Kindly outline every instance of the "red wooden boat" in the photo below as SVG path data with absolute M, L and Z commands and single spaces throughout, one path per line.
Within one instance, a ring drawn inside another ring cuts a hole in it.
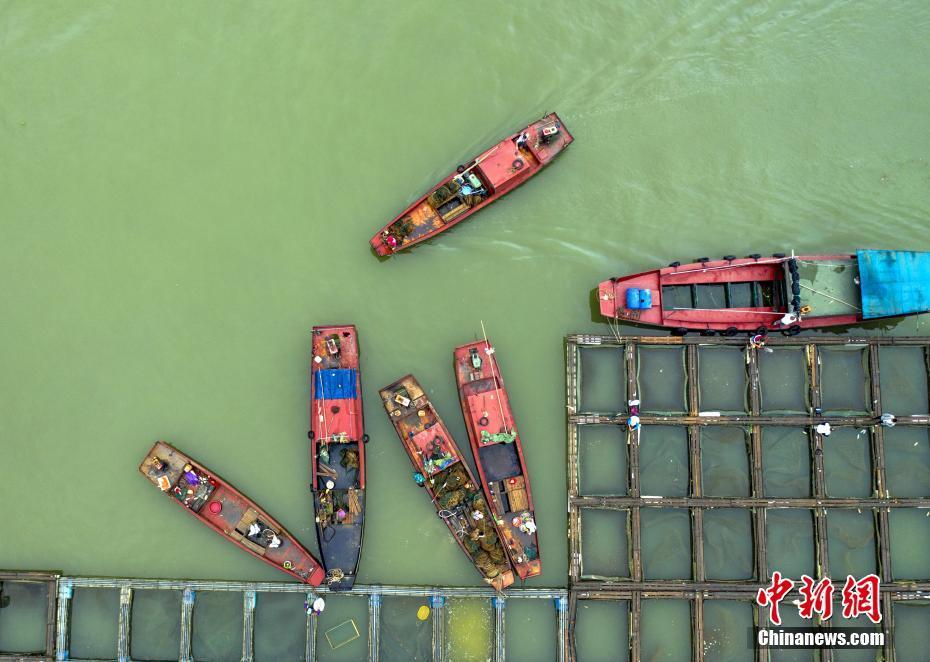
M 457 347 L 454 351 L 454 367 L 462 408 L 474 458 L 485 495 L 503 537 L 510 560 L 520 578 L 524 579 L 541 574 L 541 563 L 529 477 L 524 460 L 521 441 L 493 349 L 486 339 Z
M 370 244 L 379 256 L 386 256 L 422 242 L 459 223 L 523 183 L 536 174 L 574 140 L 556 113 L 551 113 L 506 138 L 463 165 L 418 199 L 383 228 L 371 239 Z
M 314 327 L 312 333 L 310 416 L 310 454 L 315 523 L 328 586 L 332 590 L 348 590 L 354 586 L 363 538 L 365 506 L 365 440 L 359 361 L 359 346 L 356 328 L 351 325 Z
M 159 441 L 152 447 L 139 467 L 141 473 L 181 507 L 215 531 L 245 551 L 302 582 L 317 586 L 323 581 L 325 574 L 321 565 L 288 531 L 256 504 L 204 466 L 165 442 Z
M 513 583 L 514 575 L 506 552 L 500 540 L 500 535 L 486 501 L 452 437 L 415 378 L 410 374 L 379 391 L 384 406 L 415 469 L 414 480 L 425 488 L 439 514 L 460 546 L 487 582 L 499 591 Z
M 880 250 L 860 250 L 853 254 L 786 256 L 780 253 L 766 259 L 757 254 L 746 258 L 731 256 L 715 261 L 704 258 L 689 264 L 673 263 L 668 267 L 600 282 L 598 293 L 600 311 L 605 316 L 644 324 L 674 328 L 679 335 L 694 329 L 705 333 L 780 330 L 792 335 L 802 329 L 847 325 L 875 319 L 930 311 L 930 253 Z

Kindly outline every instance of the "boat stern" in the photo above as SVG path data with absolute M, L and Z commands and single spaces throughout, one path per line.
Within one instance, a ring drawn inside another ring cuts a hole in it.
M 513 584 L 515 580 L 514 573 L 511 569 L 501 573 L 492 579 L 486 577 L 486 581 L 499 592 Z
M 320 586 L 326 578 L 326 573 L 321 565 L 315 564 L 314 570 L 309 575 L 304 582 L 315 587 Z
M 372 237 L 370 241 L 371 246 L 376 255 L 380 257 L 385 257 L 393 254 L 394 251 L 388 243 L 387 244 L 389 235 L 386 230 L 380 232 Z
M 527 127 L 526 132 L 532 139 L 528 141 L 527 146 L 541 165 L 546 165 L 573 142 L 574 138 L 556 113 L 550 113 Z

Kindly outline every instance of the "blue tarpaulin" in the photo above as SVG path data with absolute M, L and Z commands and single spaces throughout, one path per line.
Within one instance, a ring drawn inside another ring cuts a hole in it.
M 356 371 L 352 369 L 328 369 L 315 372 L 314 399 L 325 399 L 329 400 L 344 399 L 354 399 L 356 395 Z
M 870 250 L 858 250 L 857 254 L 859 270 L 863 318 L 867 319 L 923 312 L 930 310 L 930 253 L 925 252 Z

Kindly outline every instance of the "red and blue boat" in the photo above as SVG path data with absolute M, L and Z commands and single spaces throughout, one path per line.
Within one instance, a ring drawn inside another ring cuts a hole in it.
M 377 255 L 387 256 L 425 241 L 456 225 L 525 182 L 544 168 L 574 140 L 557 113 L 550 113 L 507 137 L 458 168 L 410 205 L 377 233 L 369 242 Z
M 599 311 L 607 317 L 635 323 L 671 328 L 675 334 L 683 334 L 691 330 L 732 335 L 740 331 L 763 333 L 776 330 L 792 335 L 804 329 L 851 325 L 874 320 L 930 311 L 930 253 L 892 250 L 858 250 L 855 254 L 775 255 L 766 258 L 758 254 L 743 258 L 727 256 L 720 260 L 704 258 L 685 264 L 674 262 L 667 267 L 610 279 L 598 284 Z
M 142 475 L 191 515 L 241 549 L 299 581 L 314 586 L 320 585 L 325 576 L 324 568 L 286 529 L 254 502 L 206 467 L 167 443 L 159 440 L 149 451 L 138 468 Z
M 317 534 L 328 586 L 332 590 L 350 590 L 354 585 L 361 553 L 365 520 L 365 443 L 368 438 L 364 431 L 364 424 L 359 366 L 359 343 L 356 329 L 353 325 L 315 326 L 312 331 L 310 415 L 310 447 L 311 481 Z
M 529 477 L 524 458 L 520 434 L 517 429 L 494 349 L 486 339 L 456 347 L 453 353 L 455 374 L 460 398 L 460 402 L 473 454 L 484 493 L 501 534 L 512 565 L 522 580 L 542 573 L 536 522 Z

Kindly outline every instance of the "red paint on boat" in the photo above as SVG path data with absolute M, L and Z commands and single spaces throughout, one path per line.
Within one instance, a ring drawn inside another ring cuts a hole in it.
M 460 401 L 473 454 L 486 498 L 502 532 L 510 560 L 521 580 L 541 574 L 541 561 L 537 533 L 521 530 L 527 515 L 536 524 L 529 477 L 524 458 L 521 439 L 517 429 L 495 352 L 486 339 L 457 347 L 453 353 L 455 374 L 460 397 Z M 513 434 L 513 441 L 491 441 L 486 435 L 498 433 Z
M 378 256 L 387 256 L 427 240 L 463 221 L 473 214 L 530 179 L 547 165 L 572 142 L 573 138 L 556 113 L 551 113 L 497 143 L 463 165 L 465 173 L 453 172 L 409 206 L 371 238 L 370 244 Z
M 423 487 L 430 498 L 437 512 L 462 550 L 487 582 L 499 591 L 514 583 L 514 572 L 505 548 L 500 542 L 503 534 L 478 486 L 454 439 L 417 381 L 411 374 L 380 390 L 381 401 L 415 470 L 423 477 Z M 449 492 L 444 489 L 457 474 L 465 483 L 458 483 L 451 489 L 462 499 L 442 505 Z M 500 558 L 493 565 L 493 574 L 479 562 L 482 556 L 487 559 Z M 476 541 L 472 546 L 478 546 L 477 551 L 469 549 L 464 538 Z M 489 544 L 496 536 L 497 542 Z
M 599 310 L 604 316 L 630 322 L 677 329 L 727 331 L 751 331 L 763 328 L 767 331 L 830 327 L 855 324 L 863 320 L 852 295 L 846 299 L 824 294 L 823 302 L 835 301 L 829 314 L 818 314 L 819 310 L 810 310 L 795 320 L 782 319 L 792 311 L 792 279 L 788 271 L 790 261 L 827 269 L 855 265 L 856 255 L 841 254 L 783 257 L 754 257 L 695 262 L 610 279 L 598 285 Z M 651 307 L 638 309 L 629 307 L 627 297 L 630 289 L 649 292 Z M 732 293 L 737 290 L 748 292 L 747 305 L 719 305 L 733 302 Z M 673 305 L 671 299 L 673 291 L 684 296 L 686 306 Z M 851 269 L 847 285 L 852 293 L 859 287 Z M 703 295 L 715 303 L 703 305 L 700 300 Z M 802 296 L 814 296 L 808 287 L 802 291 Z
M 322 566 L 297 540 L 263 509 L 213 472 L 169 444 L 159 441 L 152 447 L 139 467 L 141 473 L 187 512 L 241 549 L 304 583 L 317 586 L 323 581 L 325 574 Z M 187 465 L 191 465 L 190 471 L 197 477 L 198 485 L 192 486 L 185 476 Z M 259 527 L 257 535 L 249 535 L 251 525 Z M 276 538 L 279 546 L 270 546 Z
M 312 339 L 310 407 L 310 448 L 311 488 L 314 498 L 315 522 L 321 554 L 327 574 L 327 582 L 331 590 L 345 590 L 353 587 L 360 559 L 364 528 L 366 474 L 365 441 L 358 333 L 354 325 L 313 326 Z M 338 394 L 349 397 L 327 398 L 319 390 L 318 372 L 327 370 L 355 371 L 355 392 Z M 347 467 L 345 452 L 357 453 L 358 469 Z M 350 502 L 358 505 L 357 512 L 351 512 Z M 333 489 L 327 488 L 327 481 L 332 481 Z M 328 474 L 321 474 L 321 466 Z

